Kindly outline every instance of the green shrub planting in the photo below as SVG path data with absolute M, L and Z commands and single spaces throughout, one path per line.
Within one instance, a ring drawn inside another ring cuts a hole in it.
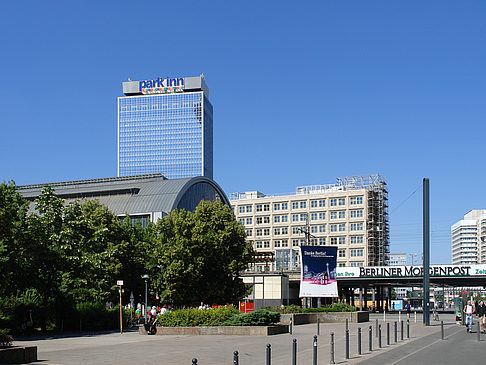
M 157 323 L 162 326 L 174 327 L 193 326 L 216 326 L 227 320 L 233 315 L 240 312 L 234 307 L 226 307 L 224 308 L 220 308 L 205 310 L 192 309 L 180 310 L 176 310 L 172 312 L 168 312 L 158 317 Z
M 12 336 L 9 335 L 9 330 L 7 329 L 0 329 L 0 347 L 6 347 L 11 346 L 13 340 Z
M 298 313 L 303 313 L 326 312 L 353 312 L 357 311 L 357 308 L 344 303 L 336 303 L 332 305 L 326 305 L 319 308 L 303 308 L 299 306 L 295 305 L 285 306 L 283 309 L 279 307 L 275 306 L 271 307 L 267 307 L 268 310 L 277 312 L 285 314 Z
M 88 302 L 76 305 L 76 316 L 78 320 L 81 320 L 82 330 L 87 330 L 91 331 L 116 329 L 119 328 L 119 305 L 111 309 L 106 309 L 105 304 L 100 302 L 94 303 Z M 125 317 L 125 323 L 126 321 L 126 314 Z
M 235 326 L 263 326 L 272 324 L 280 321 L 280 313 L 270 311 L 263 309 L 257 311 L 248 313 L 243 313 L 235 314 L 226 321 L 222 323 L 222 325 Z

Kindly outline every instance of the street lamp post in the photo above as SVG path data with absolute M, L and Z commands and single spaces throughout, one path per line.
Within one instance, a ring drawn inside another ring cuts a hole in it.
M 414 263 L 414 257 L 421 257 L 421 255 L 420 254 L 410 253 L 412 254 L 408 254 L 411 258 L 411 264 L 413 267 Z
M 147 305 L 148 299 L 148 282 L 149 276 L 150 275 L 146 274 L 142 277 L 145 281 L 145 324 L 147 324 L 147 317 L 148 303 Z
M 133 323 L 133 319 L 134 305 L 134 296 L 133 291 L 131 291 L 130 298 L 130 317 L 131 323 Z

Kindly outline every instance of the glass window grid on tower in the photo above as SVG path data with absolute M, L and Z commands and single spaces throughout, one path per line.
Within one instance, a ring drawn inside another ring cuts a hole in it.
M 164 94 L 118 97 L 118 176 L 134 175 L 159 172 L 168 178 L 181 178 L 204 175 L 203 166 L 204 154 L 203 149 L 211 146 L 203 146 L 204 123 L 212 124 L 212 113 L 205 113 L 203 109 L 206 105 L 212 110 L 209 103 L 202 92 L 192 92 L 188 93 Z M 212 164 L 212 152 L 210 161 L 205 162 Z

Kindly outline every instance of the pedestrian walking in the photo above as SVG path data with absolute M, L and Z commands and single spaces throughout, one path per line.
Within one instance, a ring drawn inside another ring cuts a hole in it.
M 479 304 L 476 311 L 477 317 L 479 321 L 480 325 L 480 329 L 481 333 L 485 333 L 486 331 L 486 305 L 485 305 L 483 300 L 482 299 L 479 303 Z
M 473 320 L 473 315 L 475 311 L 473 305 L 471 304 L 471 300 L 468 300 L 467 304 L 464 308 L 463 312 L 465 313 L 465 318 L 466 332 L 472 332 Z
M 411 311 L 411 306 L 409 302 L 407 302 L 406 306 L 407 318 L 410 319 Z

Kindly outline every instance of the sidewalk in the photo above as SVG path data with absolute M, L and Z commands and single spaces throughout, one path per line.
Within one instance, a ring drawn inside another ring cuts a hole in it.
M 73 337 L 16 341 L 14 345 L 38 345 L 38 364 L 128 364 L 192 364 L 192 358 L 197 358 L 199 365 L 212 364 L 233 364 L 233 351 L 239 351 L 241 365 L 265 364 L 266 345 L 271 343 L 272 357 L 272 365 L 290 364 L 293 337 L 297 339 L 298 356 L 296 364 L 312 364 L 313 348 L 313 337 L 316 333 L 317 328 L 316 324 L 294 326 L 294 333 L 272 336 L 142 336 L 135 332 L 121 334 L 114 333 Z M 382 316 L 371 314 L 371 322 L 349 325 L 350 335 L 350 360 L 345 360 L 345 324 L 321 324 L 318 340 L 318 364 L 329 364 L 330 350 L 330 333 L 335 332 L 335 363 L 353 364 L 365 361 L 369 363 L 389 363 L 387 358 L 380 359 L 388 353 L 399 358 L 410 353 L 410 346 L 416 351 L 440 338 L 440 324 L 434 321 L 430 327 L 422 327 L 421 316 L 417 316 L 417 324 L 411 319 L 410 328 L 411 339 L 406 340 L 406 317 L 404 325 L 404 341 L 400 341 L 400 327 L 398 323 L 398 343 L 394 342 L 394 322 L 399 316 L 387 316 L 387 321 L 391 321 L 390 328 L 391 345 L 387 347 L 386 328 Z M 375 334 L 375 321 L 376 317 L 382 325 L 382 348 L 378 349 L 378 340 Z M 447 333 L 463 328 L 452 323 L 453 315 L 444 315 L 444 320 L 448 322 L 446 329 Z M 357 355 L 357 327 L 362 328 L 362 356 Z M 368 352 L 368 331 L 370 324 L 373 329 L 373 352 Z

